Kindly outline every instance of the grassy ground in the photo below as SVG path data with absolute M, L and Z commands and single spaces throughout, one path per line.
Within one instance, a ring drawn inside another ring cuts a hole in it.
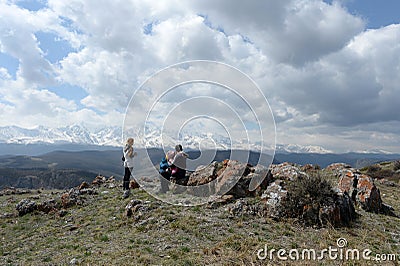
M 371 250 L 371 258 L 378 254 L 400 254 L 400 219 L 382 215 L 370 213 L 357 209 L 361 217 L 349 228 L 306 228 L 291 220 L 278 222 L 264 217 L 249 216 L 235 217 L 226 210 L 229 204 L 212 209 L 206 206 L 188 207 L 173 206 L 156 200 L 140 189 L 134 190 L 130 198 L 125 200 L 121 198 L 121 188 L 111 188 L 100 187 L 98 195 L 85 195 L 85 203 L 81 206 L 75 206 L 68 209 L 67 215 L 60 217 L 55 214 L 32 213 L 21 217 L 16 216 L 0 218 L 0 265 L 7 265 L 183 265 L 376 265 L 378 261 L 354 260 L 332 260 L 326 255 L 324 260 L 283 261 L 278 259 L 276 252 L 272 261 L 268 258 L 261 261 L 257 256 L 257 251 L 265 247 L 272 249 L 296 249 L 300 252 L 304 249 L 314 249 L 319 252 L 330 247 L 337 248 L 337 239 L 345 238 L 347 242 L 345 249 Z M 19 195 L 4 195 L 0 197 L 0 215 L 16 213 L 15 206 L 21 199 L 29 197 L 38 202 L 51 198 L 59 199 L 63 191 L 33 191 L 29 194 Z M 378 183 L 384 202 L 393 206 L 398 214 L 400 211 L 400 188 Z M 149 209 L 139 216 L 125 217 L 125 207 L 131 199 L 141 199 Z M 400 257 L 395 261 L 380 262 L 379 265 L 399 265 Z

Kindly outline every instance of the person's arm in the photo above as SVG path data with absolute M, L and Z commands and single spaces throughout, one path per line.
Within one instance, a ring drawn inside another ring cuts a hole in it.
M 133 156 L 133 147 L 131 146 L 130 145 L 128 151 L 128 155 L 131 159 Z

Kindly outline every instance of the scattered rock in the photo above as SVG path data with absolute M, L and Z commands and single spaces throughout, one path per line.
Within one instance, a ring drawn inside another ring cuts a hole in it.
M 125 214 L 127 217 L 131 217 L 134 213 L 135 215 L 136 213 L 135 218 L 137 221 L 143 214 L 148 212 L 150 208 L 149 209 L 149 204 L 148 202 L 144 202 L 140 200 L 133 199 L 126 205 L 125 210 Z
M 86 194 L 89 195 L 97 195 L 98 193 L 98 191 L 94 188 L 85 188 L 81 190 L 79 190 L 79 194 L 82 195 Z
M 7 195 L 17 195 L 28 194 L 32 192 L 29 190 L 16 188 L 14 187 L 8 187 L 10 188 L 5 188 L 0 191 L 0 196 Z
M 384 178 L 382 179 L 376 180 L 380 183 L 386 186 L 391 187 L 398 187 L 399 185 L 392 181 L 388 180 Z
M 222 205 L 224 205 L 231 202 L 235 199 L 233 195 L 223 195 L 223 196 L 216 199 L 208 203 L 207 208 L 212 209 L 216 208 Z
M 0 214 L 0 219 L 12 218 L 16 216 L 15 215 L 14 213 L 6 213 L 8 212 L 4 213 L 1 215 Z
M 137 181 L 133 179 L 133 180 L 130 181 L 129 186 L 131 189 L 136 189 L 140 187 L 138 182 Z
M 69 213 L 64 209 L 62 209 L 58 211 L 58 213 L 59 217 L 63 217 Z
M 46 201 L 45 201 L 37 205 L 37 208 L 38 210 L 47 214 L 51 212 L 54 213 L 56 213 L 58 210 L 58 206 L 57 202 L 53 199 L 51 199 Z
M 82 205 L 83 203 L 83 199 L 80 197 L 81 191 L 75 188 L 73 188 L 69 190 L 70 191 L 63 194 L 62 193 L 61 199 L 61 203 L 63 207 L 64 208 L 68 208 L 74 205 Z
M 106 183 L 107 180 L 106 177 L 100 175 L 98 176 L 92 181 L 92 185 L 100 186 L 101 185 L 105 183 Z
M 90 185 L 85 181 L 83 182 L 82 182 L 80 186 L 77 188 L 80 190 L 85 189 L 90 187 Z
M 246 198 L 242 199 L 239 199 L 235 201 L 232 205 L 227 207 L 227 211 L 231 214 L 235 216 L 251 215 L 254 216 L 265 216 L 267 212 L 265 205 L 260 202 L 250 202 L 250 198 Z
M 37 210 L 37 205 L 35 201 L 32 201 L 28 199 L 22 199 L 16 206 L 16 210 L 18 211 L 18 215 L 21 216 L 25 215 L 26 214 L 30 213 L 36 210 Z

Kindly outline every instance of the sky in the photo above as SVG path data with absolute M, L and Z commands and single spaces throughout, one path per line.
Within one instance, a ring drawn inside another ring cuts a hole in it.
M 170 65 L 192 60 L 212 60 L 233 66 L 253 79 L 267 99 L 275 119 L 277 143 L 320 146 L 335 152 L 379 150 L 400 153 L 400 118 L 398 114 L 400 97 L 400 0 L 358 0 L 324 1 L 320 0 L 238 1 L 233 5 L 231 0 L 210 1 L 145 0 L 115 1 L 0 0 L 0 127 L 13 125 L 30 128 L 40 125 L 53 128 L 75 124 L 83 124 L 92 129 L 110 126 L 122 126 L 126 109 L 133 95 L 148 78 Z M 235 105 L 235 97 L 201 86 L 196 89 Z M 179 90 L 182 97 L 175 100 L 191 97 L 193 89 Z M 192 110 L 194 114 L 201 112 L 205 104 L 200 104 Z M 249 91 L 245 97 L 251 96 L 254 91 Z M 236 123 L 228 125 L 235 130 Z M 242 113 L 243 118 L 250 114 Z

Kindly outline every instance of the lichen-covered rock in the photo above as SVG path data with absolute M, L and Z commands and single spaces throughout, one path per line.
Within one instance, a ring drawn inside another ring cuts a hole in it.
M 37 203 L 34 201 L 27 199 L 22 199 L 16 206 L 16 210 L 18 211 L 18 215 L 21 216 L 22 216 L 35 211 L 36 209 L 37 211 Z
M 357 196 L 356 198 L 358 202 L 364 210 L 377 213 L 380 213 L 382 208 L 382 200 L 381 198 L 379 189 L 376 187 L 372 178 L 366 175 L 362 174 L 357 176 Z
M 242 216 L 246 215 L 259 216 L 263 217 L 266 216 L 267 212 L 265 205 L 261 202 L 252 202 L 247 198 L 243 198 L 245 199 L 240 199 L 235 201 L 232 205 L 228 206 L 226 209 L 229 213 L 235 216 Z
M 283 217 L 285 213 L 285 211 L 282 205 L 283 200 L 285 199 L 287 195 L 287 191 L 283 188 L 282 183 L 283 185 L 283 181 L 279 180 L 275 180 L 277 181 L 272 182 L 264 192 L 261 197 L 261 199 L 266 202 L 265 203 L 267 211 L 268 216 L 279 219 Z
M 326 205 L 319 208 L 318 218 L 321 225 L 325 225 L 342 226 L 346 226 L 350 224 L 350 222 L 355 220 L 357 216 L 352 201 L 347 193 L 343 193 L 337 190 L 337 196 L 333 204 Z
M 272 176 L 273 174 L 274 179 L 288 180 L 292 181 L 298 178 L 301 178 L 308 177 L 308 174 L 300 170 L 300 168 L 293 164 L 286 162 L 281 164 L 275 165 L 270 166 Z
M 353 168 L 349 165 L 345 163 L 333 163 L 329 165 L 323 170 L 328 171 L 332 171 L 330 172 L 338 173 L 343 170 L 347 169 L 351 169 Z
M 81 183 L 78 188 L 80 190 L 85 189 L 90 187 L 90 185 L 85 181 Z
M 37 209 L 42 212 L 47 213 L 57 213 L 58 211 L 58 203 L 53 199 L 49 199 L 51 200 L 47 200 L 37 205 Z
M 213 162 L 207 166 L 201 166 L 196 169 L 189 177 L 187 185 L 190 186 L 198 186 L 206 184 L 216 179 L 217 177 L 217 170 L 218 164 L 217 162 Z
M 240 182 L 239 184 L 240 179 L 249 174 L 250 170 L 247 163 L 243 163 L 238 161 L 233 160 L 229 160 L 225 168 L 218 176 L 216 180 L 215 188 L 215 192 L 219 195 L 228 194 L 232 194 L 236 197 L 242 197 L 246 196 L 246 189 Z M 247 189 L 248 191 L 248 186 Z
M 99 186 L 107 182 L 107 181 L 106 177 L 99 175 L 100 176 L 96 176 L 96 178 L 92 181 L 92 185 L 96 185 Z
M 82 205 L 83 203 L 83 199 L 80 197 L 81 191 L 75 188 L 73 188 L 61 195 L 61 203 L 63 207 L 64 208 L 68 208 L 74 205 Z
M 150 202 L 149 201 L 145 201 L 134 199 L 133 199 L 126 205 L 125 210 L 125 214 L 128 218 L 129 217 L 133 216 L 134 220 L 138 220 L 142 218 L 143 216 L 148 215 L 150 210 L 154 208 L 150 206 Z
M 374 180 L 370 176 L 354 171 L 350 169 L 347 169 L 340 172 L 338 187 L 341 192 L 345 192 L 349 194 L 354 203 L 359 206 L 366 211 L 370 212 L 387 214 L 394 215 L 391 207 L 387 205 L 383 204 L 379 190 L 374 183 Z

